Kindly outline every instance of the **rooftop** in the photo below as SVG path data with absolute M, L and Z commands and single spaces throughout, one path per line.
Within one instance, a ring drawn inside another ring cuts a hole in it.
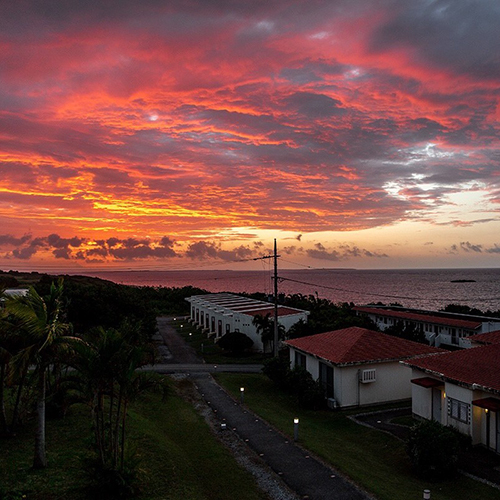
M 272 317 L 274 313 L 274 307 L 273 303 L 257 300 L 228 293 L 216 293 L 212 294 L 198 295 L 187 298 L 187 301 L 220 310 L 253 316 L 260 315 L 265 316 L 269 313 Z M 282 317 L 299 314 L 309 314 L 309 311 L 278 305 L 278 316 Z
M 500 343 L 500 330 L 496 330 L 488 333 L 478 334 L 468 337 L 470 341 L 478 344 L 482 344 L 486 345 L 491 344 Z
M 411 320 L 443 325 L 460 328 L 475 329 L 481 327 L 482 323 L 479 321 L 472 321 L 439 316 L 428 314 L 424 314 L 402 311 L 398 311 L 373 307 L 357 306 L 353 308 L 356 311 L 383 316 L 401 319 Z
M 357 364 L 367 362 L 377 362 L 407 359 L 416 356 L 439 353 L 443 350 L 418 343 L 359 327 L 351 327 L 344 329 L 338 330 L 287 341 L 287 345 L 318 357 L 337 365 Z
M 469 385 L 476 384 L 490 390 L 500 391 L 500 366 L 498 362 L 500 358 L 500 343 L 457 351 L 405 361 L 406 365 L 423 370 L 429 374 L 448 380 Z

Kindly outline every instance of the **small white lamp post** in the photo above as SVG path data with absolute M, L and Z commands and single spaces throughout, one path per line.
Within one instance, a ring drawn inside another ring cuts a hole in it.
M 294 418 L 294 441 L 296 441 L 298 440 L 299 424 L 299 418 Z
M 245 391 L 244 387 L 241 387 L 240 390 L 240 400 L 241 404 L 244 404 L 244 391 Z
M 430 490 L 426 489 L 425 491 L 424 489 L 423 496 L 423 500 L 430 500 L 431 498 L 431 494 Z

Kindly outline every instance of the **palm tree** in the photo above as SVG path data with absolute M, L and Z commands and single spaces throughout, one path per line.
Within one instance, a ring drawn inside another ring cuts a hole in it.
M 261 335 L 263 346 L 264 354 L 266 351 L 266 347 L 269 343 L 274 349 L 274 319 L 271 319 L 271 314 L 269 313 L 264 316 L 259 314 L 254 316 L 252 323 L 256 328 L 257 333 Z M 284 326 L 278 323 L 278 336 L 281 340 L 284 336 L 285 331 Z
M 120 471 L 123 469 L 126 437 L 126 421 L 128 406 L 136 397 L 148 389 L 164 387 L 162 378 L 153 373 L 135 371 L 149 362 L 146 349 L 134 343 L 131 333 L 110 329 L 106 330 L 99 328 L 90 333 L 85 341 L 74 345 L 75 356 L 71 363 L 79 375 L 77 382 L 80 393 L 91 408 L 96 449 L 100 466 Z
M 25 297 L 18 296 L 9 298 L 6 303 L 6 309 L 15 319 L 22 335 L 24 336 L 27 346 L 14 356 L 11 364 L 23 373 L 30 365 L 34 366 L 37 379 L 37 422 L 35 440 L 34 468 L 43 468 L 47 466 L 46 451 L 45 424 L 46 414 L 45 410 L 46 394 L 46 378 L 49 367 L 58 361 L 58 356 L 67 351 L 69 346 L 69 340 L 70 325 L 61 321 L 62 307 L 63 283 L 61 279 L 57 284 L 51 284 L 49 295 L 43 299 L 32 287 Z

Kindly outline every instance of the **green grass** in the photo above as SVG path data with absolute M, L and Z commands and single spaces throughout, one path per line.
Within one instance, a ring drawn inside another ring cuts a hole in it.
M 500 498 L 497 490 L 462 476 L 454 480 L 437 483 L 430 483 L 416 477 L 412 470 L 402 442 L 385 433 L 356 424 L 346 416 L 352 412 L 336 411 L 306 411 L 299 408 L 293 398 L 275 387 L 272 382 L 263 375 L 235 374 L 217 374 L 216 378 L 234 397 L 238 397 L 240 387 L 245 387 L 245 404 L 256 413 L 289 436 L 293 436 L 293 418 L 300 418 L 299 443 L 327 461 L 380 500 L 414 500 L 422 498 L 423 489 L 431 489 L 433 500 L 455 500 L 461 498 L 469 500 L 491 500 Z
M 158 395 L 148 395 L 132 407 L 129 413 L 129 428 L 130 442 L 136 447 L 141 458 L 140 467 L 143 471 L 144 483 L 141 499 L 191 500 L 231 500 L 235 498 L 243 500 L 263 500 L 267 498 L 256 486 L 251 475 L 240 467 L 229 452 L 215 438 L 204 421 L 186 401 L 172 393 L 164 403 Z M 48 422 L 47 434 L 49 467 L 41 471 L 31 470 L 33 448 L 32 429 L 27 428 L 15 438 L 0 440 L 0 492 L 15 492 L 20 495 L 10 497 L 19 499 L 24 492 L 30 500 L 60 499 L 77 500 L 88 498 L 85 494 L 86 479 L 82 471 L 81 460 L 90 437 L 90 424 L 88 408 L 75 405 L 65 419 Z
M 208 364 L 262 364 L 265 360 L 270 358 L 271 354 L 254 353 L 250 352 L 243 355 L 236 356 L 224 351 L 213 342 L 213 337 L 207 339 L 207 335 L 184 319 L 177 318 L 172 320 L 172 324 L 180 335 L 194 348 L 198 355 L 204 359 Z

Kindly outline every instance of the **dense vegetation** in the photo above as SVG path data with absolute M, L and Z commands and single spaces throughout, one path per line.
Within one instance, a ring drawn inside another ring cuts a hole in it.
M 136 369 L 154 362 L 155 354 L 150 338 L 155 331 L 155 315 L 162 312 L 187 310 L 184 297 L 200 291 L 192 289 L 163 289 L 127 287 L 96 279 L 81 277 L 67 277 L 65 282 L 61 277 L 55 284 L 53 277 L 39 275 L 25 296 L 4 297 L 0 314 L 0 438 L 15 440 L 19 430 L 34 422 L 34 446 L 33 469 L 44 469 L 47 465 L 46 442 L 46 422 L 48 418 L 64 416 L 72 404 L 83 403 L 89 407 L 89 428 L 93 428 L 90 450 L 87 454 L 86 466 L 99 492 L 122 496 L 137 492 L 139 466 L 128 444 L 127 420 L 130 406 L 136 398 L 147 390 L 164 388 L 163 378 Z

